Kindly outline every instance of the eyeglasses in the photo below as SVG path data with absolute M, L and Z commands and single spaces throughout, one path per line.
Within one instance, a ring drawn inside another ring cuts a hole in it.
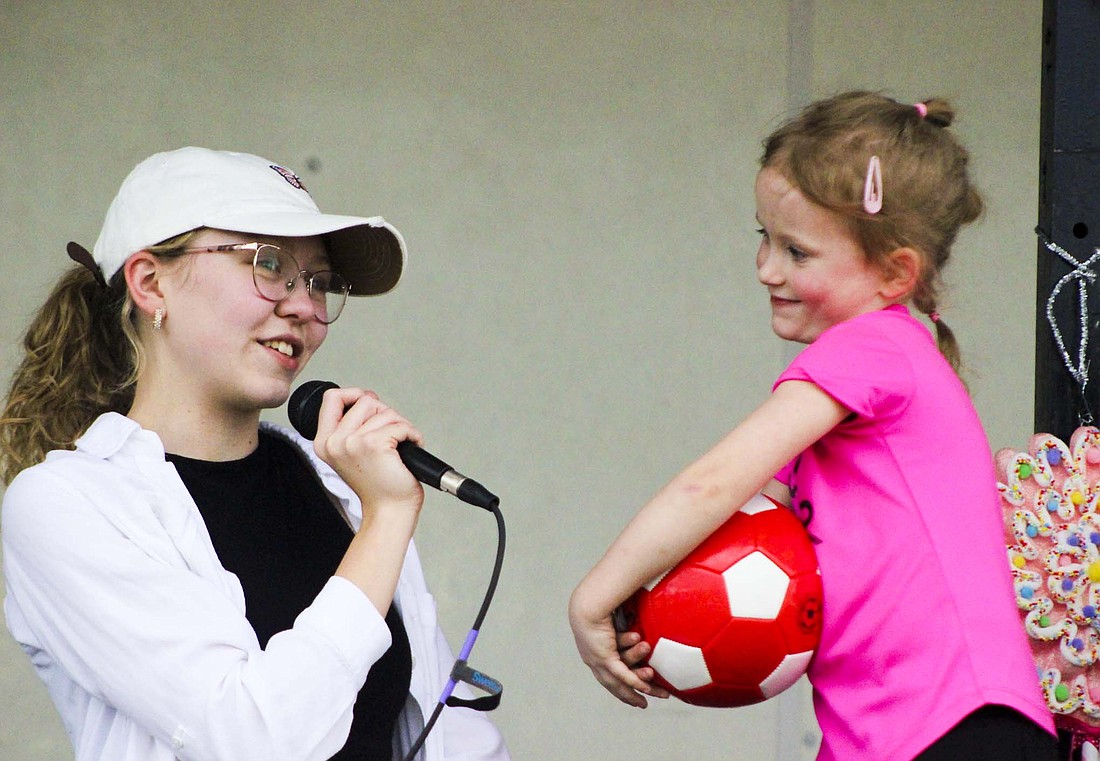
M 253 251 L 252 269 L 254 285 L 260 296 L 269 301 L 278 302 L 288 297 L 295 287 L 300 277 L 303 281 L 315 307 L 315 319 L 324 324 L 331 324 L 338 318 L 345 304 L 351 286 L 341 275 L 333 271 L 325 270 L 311 273 L 301 268 L 295 258 L 291 254 L 272 244 L 254 242 L 202 247 L 188 247 L 180 250 L 189 253 L 217 253 L 243 251 Z

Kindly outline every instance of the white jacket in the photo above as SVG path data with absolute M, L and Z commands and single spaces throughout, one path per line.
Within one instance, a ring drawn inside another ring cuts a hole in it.
M 342 747 L 351 724 L 353 704 L 371 666 L 391 644 L 386 622 L 353 583 L 334 576 L 290 629 L 274 636 L 263 650 L 245 616 L 245 599 L 238 579 L 221 566 L 197 507 L 170 463 L 158 437 L 122 415 L 107 413 L 96 420 L 72 451 L 52 451 L 43 463 L 21 472 L 4 494 L 1 535 L 7 591 L 4 608 L 8 626 L 46 685 L 81 761 L 323 761 Z M 408 744 L 434 708 L 454 660 L 439 628 L 414 545 L 410 544 L 394 599 L 407 629 L 413 661 L 410 702 L 399 723 L 398 734 Z M 509 758 L 500 734 L 482 714 L 463 708 L 445 708 L 421 753 L 425 761 L 505 761 Z M 312 453 L 312 446 L 284 428 L 264 425 L 299 445 L 356 527 L 360 518 L 360 504 L 350 488 Z

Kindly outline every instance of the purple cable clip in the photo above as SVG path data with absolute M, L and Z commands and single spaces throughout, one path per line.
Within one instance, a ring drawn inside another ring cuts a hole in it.
M 465 664 L 471 652 L 479 634 L 479 630 L 471 630 L 468 635 L 457 659 L 457 664 Z M 448 681 L 439 699 L 439 703 L 445 703 L 451 695 L 457 684 L 453 670 L 452 675 Z

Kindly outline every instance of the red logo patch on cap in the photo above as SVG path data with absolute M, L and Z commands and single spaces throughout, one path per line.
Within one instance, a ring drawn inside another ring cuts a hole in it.
M 289 184 L 298 189 L 308 192 L 298 176 L 292 171 L 281 166 L 272 164 L 270 168 L 274 170 L 282 176 Z

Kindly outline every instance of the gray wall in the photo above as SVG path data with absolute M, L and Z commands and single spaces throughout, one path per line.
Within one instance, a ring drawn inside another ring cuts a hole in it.
M 1031 428 L 1034 267 L 1041 3 L 926 0 L 746 2 L 351 2 L 86 2 L 0 1 L 0 210 L 5 280 L 0 338 L 0 383 L 11 377 L 22 329 L 67 261 L 66 241 L 94 242 L 105 207 L 132 164 L 154 151 L 190 144 L 254 152 L 297 169 L 325 211 L 383 215 L 404 232 L 411 252 L 407 277 L 392 295 L 353 302 L 305 376 L 371 386 L 420 425 L 432 449 L 500 494 L 510 533 L 504 577 L 472 661 L 507 686 L 496 717 L 517 759 L 811 759 L 817 739 L 805 685 L 760 706 L 725 713 L 665 702 L 643 712 L 620 705 L 600 689 L 576 657 L 564 613 L 569 592 L 639 505 L 757 404 L 793 351 L 769 333 L 767 301 L 755 280 L 752 183 L 761 139 L 793 105 L 848 87 L 882 88 L 908 101 L 940 93 L 952 97 L 990 209 L 983 223 L 960 236 L 941 312 L 960 336 L 972 391 L 994 447 L 1024 444 Z M 451 641 L 460 643 L 477 608 L 495 544 L 492 518 L 441 495 L 430 494 L 417 536 Z M 73 757 L 44 691 L 10 637 L 0 635 L 0 761 L 55 761 Z

